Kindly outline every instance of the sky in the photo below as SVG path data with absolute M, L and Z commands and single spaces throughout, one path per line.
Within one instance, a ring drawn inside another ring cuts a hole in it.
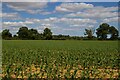
M 116 2 L 3 2 L 2 5 L 2 12 L 0 13 L 0 17 L 2 17 L 2 29 L 9 29 L 12 34 L 16 34 L 16 33 L 19 29 L 21 26 L 25 26 L 29 28 L 29 29 L 33 28 L 38 30 L 39 33 L 42 33 L 45 28 L 50 28 L 53 33 L 53 35 L 64 34 L 62 35 L 80 36 L 84 36 L 85 29 L 97 29 L 101 23 L 108 23 L 109 25 L 114 26 L 118 29 L 118 3 Z

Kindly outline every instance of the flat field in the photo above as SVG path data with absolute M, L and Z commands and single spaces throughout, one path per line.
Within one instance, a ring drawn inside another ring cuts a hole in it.
M 118 59 L 118 41 L 81 41 L 63 40 L 33 40 L 3 40 L 2 52 L 2 74 L 1 74 L 3 78 L 118 78 L 119 74 Z

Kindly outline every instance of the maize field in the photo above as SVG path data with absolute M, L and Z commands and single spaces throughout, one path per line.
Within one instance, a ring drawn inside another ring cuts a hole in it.
M 3 80 L 7 79 L 11 80 L 13 79 L 20 78 L 24 80 L 28 80 L 32 78 L 35 79 L 61 79 L 61 80 L 80 78 L 80 79 L 99 78 L 105 79 L 109 78 L 113 79 L 117 79 L 120 77 L 120 73 L 118 61 L 119 56 L 118 49 L 118 41 L 89 41 L 61 40 L 3 40 L 2 43 L 2 69 L 1 67 L 2 72 L 0 75 L 1 76 Z

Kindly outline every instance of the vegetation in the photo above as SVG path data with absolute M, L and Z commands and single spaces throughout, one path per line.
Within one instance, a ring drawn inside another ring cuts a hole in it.
M 45 27 L 43 34 L 43 35 L 45 39 L 45 40 L 49 40 L 52 39 L 52 33 L 50 29 L 46 28 Z
M 87 37 L 89 38 L 87 39 L 93 39 L 94 36 L 93 35 L 95 31 L 95 30 L 91 28 L 92 29 L 85 29 L 86 33 L 85 31 L 85 35 L 88 35 Z
M 2 34 L 2 38 L 5 39 L 11 39 L 12 38 L 12 34 L 10 33 L 8 29 L 4 29 L 6 30 L 3 30 Z
M 21 27 L 17 33 L 17 35 L 14 35 L 12 38 L 12 35 L 9 31 L 8 29 L 3 30 L 2 34 L 2 38 L 6 40 L 12 39 L 15 40 L 13 39 L 18 40 L 16 39 L 23 40 L 69 40 L 67 39 L 72 40 L 91 40 L 96 39 L 94 40 L 98 39 L 103 40 L 109 40 L 107 39 L 112 40 L 117 40 L 119 35 L 118 34 L 118 30 L 113 26 L 108 25 L 110 24 L 104 23 L 100 25 L 99 28 L 96 29 L 97 32 L 96 33 L 97 37 L 93 36 L 93 35 L 95 31 L 95 29 L 85 29 L 85 35 L 88 35 L 85 37 L 73 36 L 58 34 L 60 35 L 52 35 L 52 31 L 48 28 L 45 28 L 43 32 L 44 33 L 37 33 L 39 32 L 35 29 L 29 29 L 26 27 Z M 112 36 L 109 38 L 108 39 L 108 34 Z
M 0 71 L 2 70 L 2 74 L 0 74 L 1 75 L 3 80 L 14 80 L 10 78 L 26 78 L 30 80 L 30 78 L 47 78 L 51 79 L 55 78 L 66 78 L 64 79 L 71 78 L 79 78 L 83 79 L 96 78 L 110 78 L 119 79 L 120 75 L 120 71 L 118 48 L 118 44 L 117 39 L 119 39 L 118 36 L 118 31 L 114 26 L 110 26 L 110 25 L 106 23 L 102 23 L 96 30 L 96 32 L 97 37 L 93 36 L 95 32 L 95 30 L 93 29 L 85 29 L 85 37 L 73 36 L 58 34 L 60 35 L 53 35 L 51 29 L 47 28 L 44 29 L 43 33 L 39 33 L 36 29 L 29 29 L 26 27 L 21 27 L 16 34 L 12 36 L 12 35 L 8 29 L 3 30 L 1 36 L 2 34 L 2 54 L 2 68 Z M 97 40 L 111 40 L 110 41 L 99 41 Z M 108 35 L 111 35 L 109 39 L 108 39 Z M 85 40 L 90 40 L 88 41 L 83 41 Z M 114 40 L 116 41 L 111 41 L 112 40 Z
M 81 79 L 90 78 L 115 78 L 117 79 L 119 75 L 120 71 L 118 61 L 118 45 L 117 41 L 83 41 L 67 40 L 65 41 L 43 40 L 3 40 L 3 46 L 2 53 L 3 51 L 2 66 L 2 71 L 3 71 L 2 75 L 3 79 L 18 78 L 28 78 L 26 79 L 33 78 L 51 78 L 49 79 L 58 78 L 83 78 Z
M 108 25 L 110 24 L 104 23 L 102 24 L 101 24 L 97 30 L 96 35 L 97 33 L 97 37 L 100 39 L 105 40 L 107 39 L 107 34 L 111 34 L 111 35 L 110 39 L 114 40 L 112 39 L 118 39 L 118 30 L 113 26 Z

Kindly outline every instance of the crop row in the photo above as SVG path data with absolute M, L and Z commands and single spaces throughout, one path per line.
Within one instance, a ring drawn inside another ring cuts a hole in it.
M 3 50 L 3 59 L 2 63 L 3 67 L 3 76 L 6 77 L 15 77 L 19 78 L 19 77 L 23 78 L 27 77 L 31 77 L 50 78 L 60 78 L 58 77 L 65 78 L 65 77 L 69 78 L 86 77 L 111 77 L 113 78 L 118 77 L 118 67 L 119 69 L 117 62 L 118 62 L 117 59 L 117 50 L 112 51 L 114 52 L 109 53 L 98 50 L 95 51 L 90 49 L 80 50 L 42 50 L 38 49 L 34 50 L 29 49 L 25 48 L 27 49 L 17 49 Z
M 3 78 L 118 78 L 120 73 L 119 65 L 118 60 L 119 60 L 118 45 L 116 41 L 94 41 L 96 42 L 90 41 L 3 41 L 2 56 L 2 74 L 0 74 Z

